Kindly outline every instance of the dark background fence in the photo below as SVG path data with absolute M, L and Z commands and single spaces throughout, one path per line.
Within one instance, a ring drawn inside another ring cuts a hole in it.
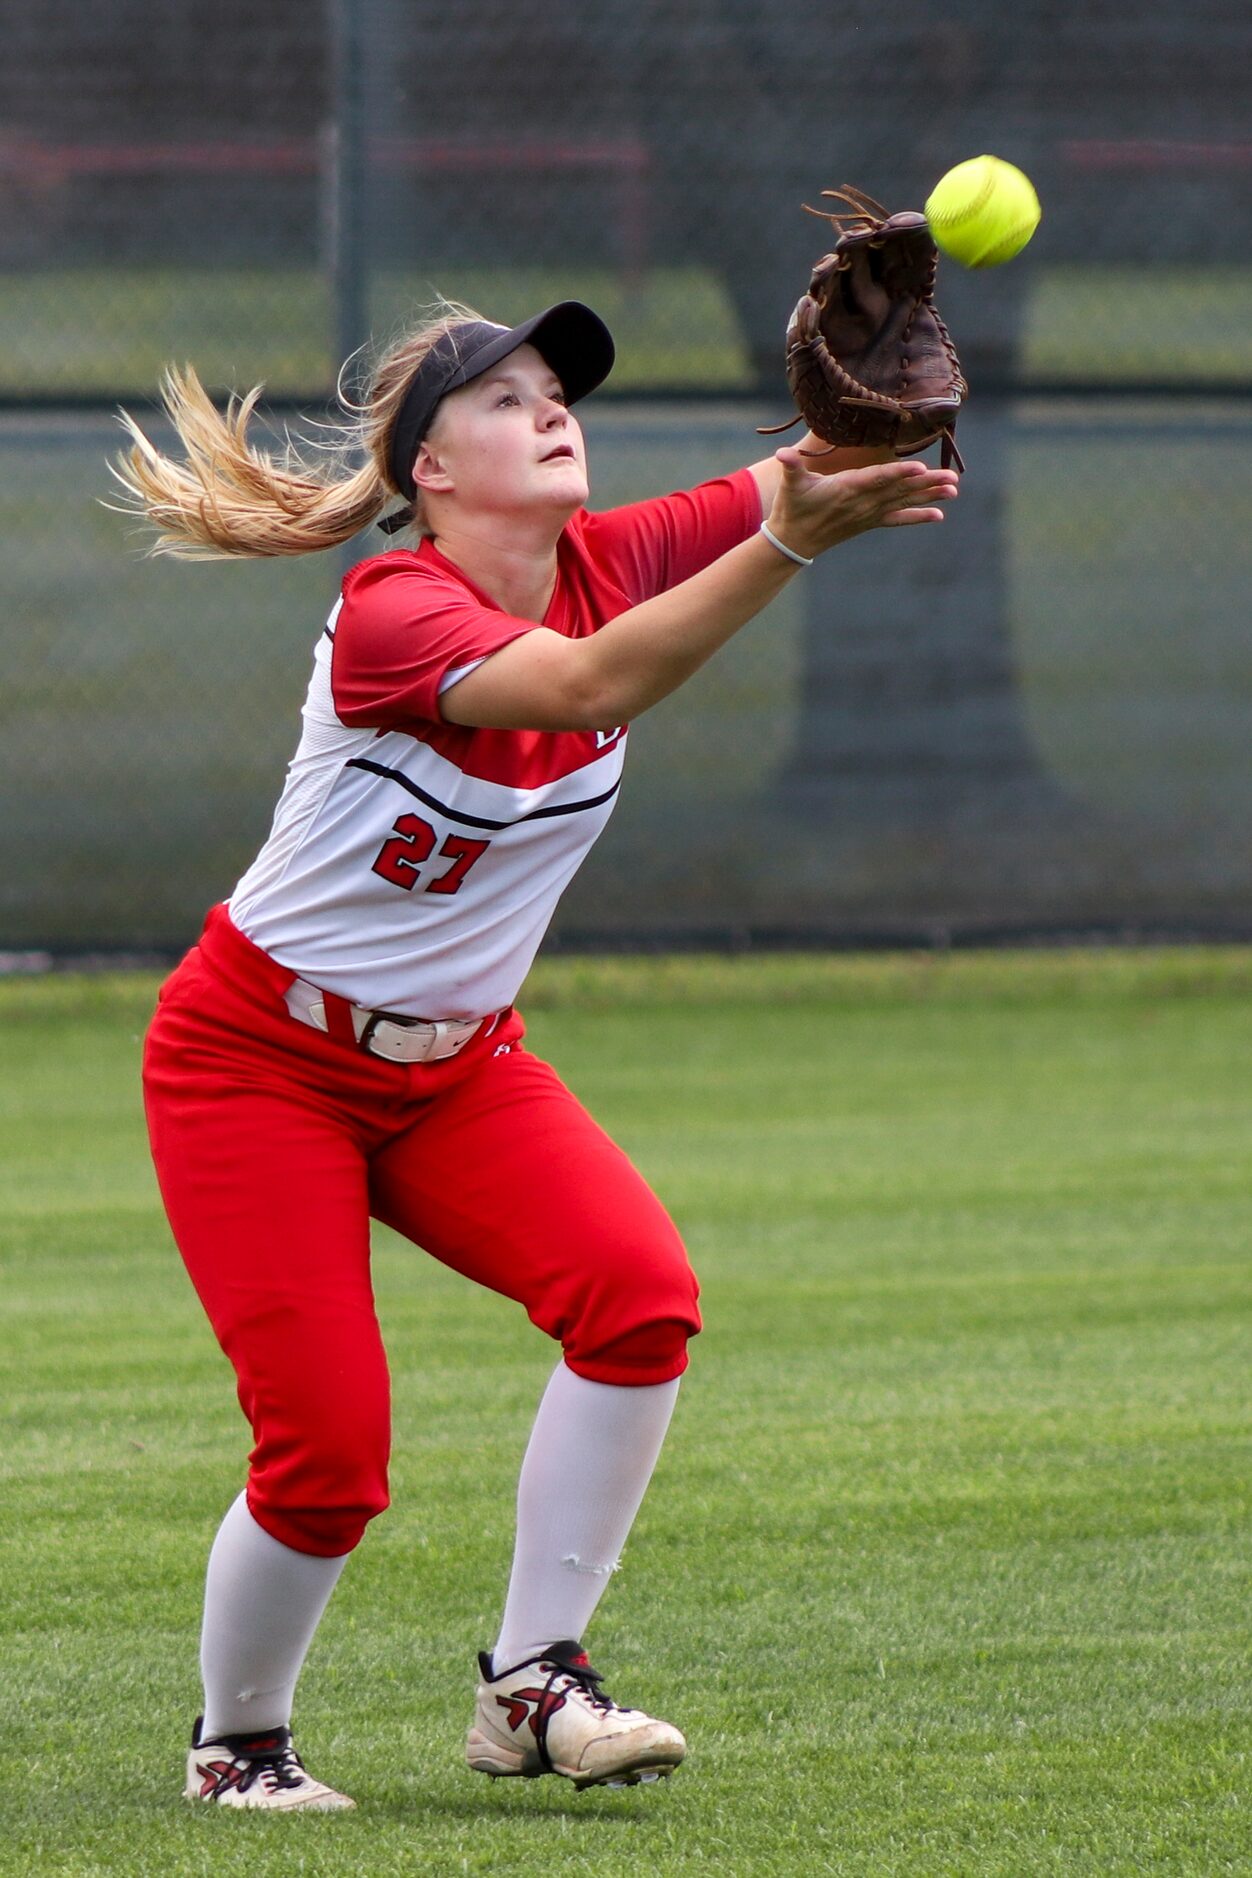
M 262 838 L 294 738 L 310 654 L 339 578 L 335 560 L 177 568 L 141 560 L 124 524 L 98 507 L 117 400 L 146 415 L 162 363 L 187 357 L 219 388 L 265 380 L 275 422 L 325 414 L 338 360 L 442 292 L 510 320 L 567 293 L 591 300 L 615 327 L 621 364 L 586 412 L 596 506 L 683 484 L 762 454 L 754 428 L 787 415 L 780 345 L 790 306 L 829 233 L 799 205 L 848 180 L 895 206 L 917 206 L 950 163 L 991 149 L 1033 175 L 1046 208 L 1039 236 L 1019 262 L 985 275 L 943 267 L 940 297 L 974 388 L 961 434 L 970 473 L 944 529 L 868 537 L 828 556 L 698 679 L 636 726 L 621 809 L 559 915 L 559 940 L 942 938 L 1076 930 L 1252 932 L 1252 662 L 1247 603 L 1252 546 L 1252 15 L 1222 0 L 1176 9 L 953 0 L 941 6 L 769 7 L 740 0 L 604 0 L 595 8 L 384 0 L 309 4 L 119 0 L 107 11 L 0 1 L 0 501 L 6 547 L 0 948 L 176 947 Z

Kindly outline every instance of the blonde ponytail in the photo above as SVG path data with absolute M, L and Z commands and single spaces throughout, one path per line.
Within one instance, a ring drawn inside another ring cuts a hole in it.
M 345 404 L 354 421 L 335 428 L 329 463 L 325 444 L 316 444 L 324 460 L 308 461 L 290 440 L 280 457 L 257 447 L 247 434 L 264 387 L 256 386 L 243 397 L 232 395 L 223 413 L 215 407 L 192 367 L 166 369 L 161 386 L 162 404 L 183 448 L 185 461 L 162 455 L 127 412 L 118 415 L 132 442 L 109 466 L 126 493 L 116 508 L 139 517 L 158 532 L 151 552 L 188 560 L 299 555 L 339 546 L 372 522 L 397 492 L 388 460 L 391 431 L 415 372 L 436 340 L 463 322 L 483 317 L 458 303 L 443 302 L 437 315 L 387 348 L 379 359 L 361 405 Z M 419 504 L 415 504 L 412 527 L 423 528 Z M 351 458 L 364 452 L 366 464 L 352 469 Z

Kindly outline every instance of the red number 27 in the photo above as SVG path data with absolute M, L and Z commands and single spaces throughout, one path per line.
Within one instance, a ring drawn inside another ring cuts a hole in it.
M 425 820 L 415 814 L 404 813 L 395 820 L 392 834 L 384 843 L 372 865 L 372 871 L 401 889 L 412 890 L 418 882 L 419 870 L 434 850 L 436 833 Z M 451 866 L 425 883 L 423 891 L 451 895 L 458 891 L 470 869 L 491 844 L 486 841 L 450 833 L 439 846 L 437 854 L 451 859 Z

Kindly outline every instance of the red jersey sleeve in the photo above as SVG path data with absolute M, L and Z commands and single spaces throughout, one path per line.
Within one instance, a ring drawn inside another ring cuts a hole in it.
M 441 680 L 449 671 L 484 658 L 534 628 L 535 622 L 511 616 L 476 595 L 474 589 L 419 554 L 394 553 L 370 559 L 351 570 L 345 581 L 342 604 L 334 623 L 331 680 L 334 709 L 341 722 L 353 728 L 401 729 L 417 720 L 442 722 L 438 701 Z
M 586 513 L 581 519 L 582 539 L 589 553 L 637 604 L 686 580 L 755 532 L 762 518 L 759 490 L 751 471 L 745 468 L 727 477 L 716 479 L 684 491 L 594 514 Z

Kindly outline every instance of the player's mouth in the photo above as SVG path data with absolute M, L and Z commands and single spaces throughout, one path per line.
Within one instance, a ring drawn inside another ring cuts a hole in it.
M 544 462 L 566 460 L 577 461 L 576 452 L 571 444 L 563 443 L 543 456 L 539 461 Z

